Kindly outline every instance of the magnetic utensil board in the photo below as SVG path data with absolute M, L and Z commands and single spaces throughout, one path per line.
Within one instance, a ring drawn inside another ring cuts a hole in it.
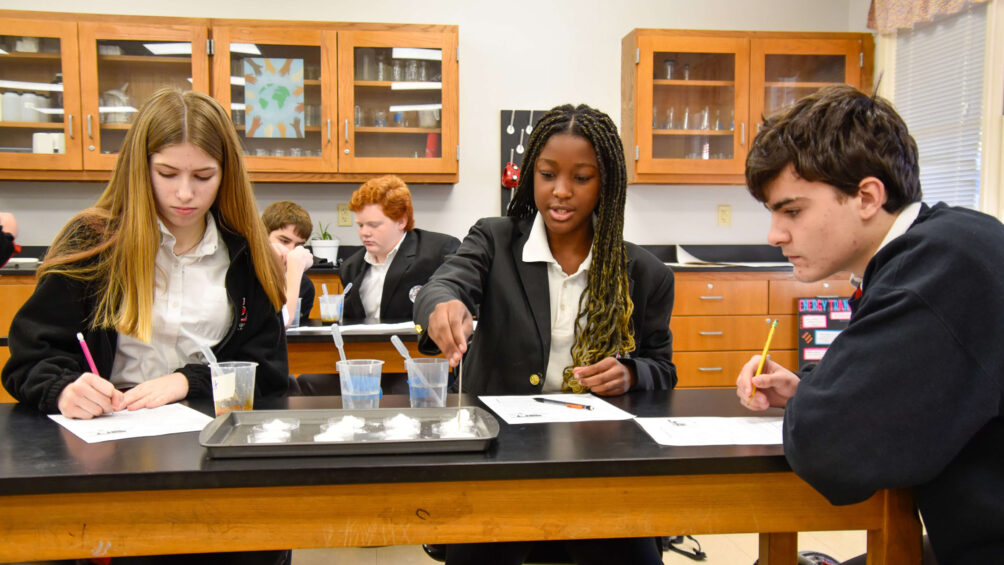
M 549 110 L 524 110 L 502 109 L 500 113 L 500 162 L 497 179 L 500 183 L 501 196 L 500 201 L 500 215 L 505 215 L 508 204 L 516 189 L 508 189 L 501 185 L 502 174 L 506 165 L 509 161 L 511 150 L 513 162 L 522 169 L 522 159 L 526 152 L 520 153 L 516 151 L 519 144 L 522 131 L 522 145 L 525 150 L 528 143 L 529 135 L 526 130 L 527 126 L 535 126 L 539 119 Z M 512 134 L 507 133 L 510 122 L 513 127 Z

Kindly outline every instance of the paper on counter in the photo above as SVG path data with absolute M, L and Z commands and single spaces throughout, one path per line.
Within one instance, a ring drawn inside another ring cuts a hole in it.
M 782 445 L 782 417 L 674 417 L 672 418 L 636 418 L 636 422 L 659 444 L 675 446 L 747 445 Z
M 93 443 L 130 438 L 155 436 L 186 432 L 201 431 L 213 418 L 186 406 L 175 403 L 152 409 L 142 409 L 134 411 L 122 410 L 88 420 L 72 419 L 59 415 L 48 415 L 51 419 L 86 442 Z
M 416 334 L 413 321 L 406 321 L 405 322 L 395 323 L 357 324 L 340 326 L 340 331 L 343 336 L 354 335 L 365 335 Z M 295 328 L 287 328 L 287 335 L 330 335 L 331 324 L 319 326 L 302 326 Z
M 535 395 L 485 396 L 479 397 L 490 409 L 509 424 L 596 421 L 633 419 L 634 415 L 618 408 L 596 396 L 589 394 L 538 394 Z M 591 406 L 593 410 L 578 409 L 552 404 L 539 403 L 533 399 L 538 397 Z

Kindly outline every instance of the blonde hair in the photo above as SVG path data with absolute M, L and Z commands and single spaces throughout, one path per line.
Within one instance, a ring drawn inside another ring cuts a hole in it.
M 151 338 L 156 254 L 161 240 L 149 167 L 149 156 L 171 146 L 187 142 L 197 146 L 221 165 L 221 181 L 212 209 L 218 220 L 219 229 L 234 233 L 247 240 L 257 277 L 277 312 L 285 301 L 282 271 L 268 241 L 268 235 L 258 215 L 251 183 L 242 159 L 239 139 L 227 113 L 215 100 L 203 93 L 166 88 L 157 91 L 144 103 L 126 136 L 109 183 L 95 205 L 79 213 L 60 231 L 39 270 L 39 278 L 56 273 L 93 286 L 97 301 L 90 323 L 91 327 L 109 329 L 146 341 Z

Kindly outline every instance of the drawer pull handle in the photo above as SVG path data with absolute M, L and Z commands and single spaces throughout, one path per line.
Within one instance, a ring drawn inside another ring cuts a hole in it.
M 699 335 L 704 336 L 718 336 L 723 335 L 724 331 L 701 331 L 700 330 Z
M 723 368 L 721 367 L 700 367 L 697 369 L 701 372 L 719 372 L 723 370 Z
M 699 296 L 700 300 L 722 300 L 724 296 Z

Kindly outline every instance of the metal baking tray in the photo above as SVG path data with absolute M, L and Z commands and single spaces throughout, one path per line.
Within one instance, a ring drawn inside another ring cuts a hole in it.
M 234 411 L 217 417 L 202 430 L 199 437 L 200 444 L 206 448 L 210 457 L 218 458 L 314 456 L 484 451 L 499 434 L 499 423 L 491 413 L 479 407 L 463 406 L 470 416 L 472 437 L 442 437 L 438 432 L 438 425 L 452 425 L 457 419 L 457 408 L 408 408 L 357 410 L 335 409 Z M 315 436 L 322 433 L 326 424 L 339 421 L 346 416 L 361 418 L 365 424 L 353 433 L 352 437 L 331 441 L 315 440 Z M 277 421 L 297 422 L 298 427 L 288 431 L 288 439 L 269 439 L 267 443 L 255 442 L 256 429 L 273 424 Z M 388 437 L 387 421 L 400 414 L 417 421 L 418 429 L 414 437 Z

